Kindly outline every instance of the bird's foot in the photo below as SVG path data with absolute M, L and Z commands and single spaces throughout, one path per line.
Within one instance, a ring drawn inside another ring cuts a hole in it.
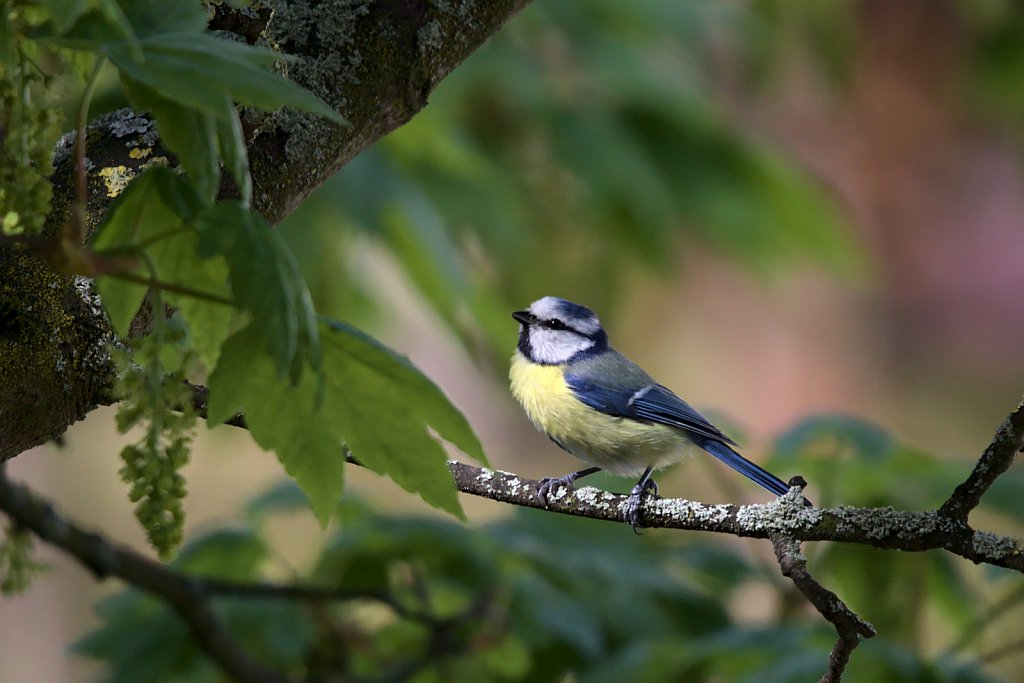
M 648 490 L 651 490 L 656 497 L 658 494 L 658 487 L 656 483 L 652 478 L 647 480 L 634 486 L 630 493 L 625 505 L 624 514 L 624 519 L 632 528 L 637 535 L 640 535 L 643 524 L 642 502 Z
M 549 503 L 548 498 L 551 493 L 563 487 L 567 489 L 567 493 L 572 493 L 574 490 L 574 482 L 577 477 L 577 473 L 573 472 L 561 477 L 547 477 L 540 479 L 539 485 L 536 492 L 538 498 L 546 507 Z

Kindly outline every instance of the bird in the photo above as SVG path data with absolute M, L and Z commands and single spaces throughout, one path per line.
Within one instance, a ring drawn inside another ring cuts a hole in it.
M 777 477 L 736 452 L 737 444 L 687 403 L 610 345 L 608 336 L 595 313 L 587 307 L 558 297 L 548 295 L 533 302 L 527 309 L 514 311 L 511 316 L 519 323 L 518 343 L 511 361 L 509 375 L 511 391 L 537 429 L 563 449 L 589 466 L 560 477 L 541 478 L 535 494 L 546 507 L 550 493 L 562 487 L 572 490 L 576 480 L 603 470 L 624 477 L 640 477 L 628 496 L 624 510 L 624 520 L 639 534 L 642 527 L 642 501 L 647 492 L 659 493 L 652 474 L 697 452 L 705 451 L 779 497 L 791 488 Z

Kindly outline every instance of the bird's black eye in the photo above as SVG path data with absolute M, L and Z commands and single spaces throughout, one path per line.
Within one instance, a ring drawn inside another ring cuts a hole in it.
M 568 328 L 560 319 L 555 318 L 544 321 L 544 325 L 550 329 L 555 330 L 564 330 Z

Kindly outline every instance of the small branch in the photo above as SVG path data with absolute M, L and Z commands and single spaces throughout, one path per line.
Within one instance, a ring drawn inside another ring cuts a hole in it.
M 204 386 L 194 384 L 186 382 L 192 392 L 192 406 L 196 414 L 205 419 L 208 413 L 208 398 L 209 390 Z M 223 423 L 243 429 L 248 429 L 244 416 L 240 413 L 236 413 L 234 416 Z
M 981 498 L 995 480 L 1010 467 L 1018 453 L 1024 450 L 1024 402 L 1023 400 L 998 429 L 992 441 L 981 456 L 970 475 L 952 494 L 939 509 L 939 515 L 966 523 L 970 512 L 980 503 Z
M 227 675 L 236 680 L 257 683 L 283 683 L 289 680 L 283 673 L 267 667 L 249 656 L 240 648 L 212 608 L 209 592 L 205 589 L 202 581 L 193 579 L 145 557 L 126 547 L 111 543 L 98 534 L 86 532 L 58 514 L 50 504 L 34 496 L 28 488 L 8 480 L 4 468 L 0 465 L 0 509 L 7 513 L 16 524 L 31 531 L 40 538 L 60 548 L 78 560 L 100 578 L 114 576 L 165 601 L 187 624 L 198 645 Z
M 859 644 L 861 639 L 874 637 L 877 633 L 873 626 L 852 612 L 835 593 L 825 588 L 812 577 L 806 568 L 806 560 L 801 554 L 799 541 L 784 537 L 777 537 L 772 540 L 774 549 L 783 575 L 791 579 L 800 591 L 825 619 L 834 625 L 838 635 L 838 639 L 830 654 L 827 669 L 819 683 L 836 683 L 840 681 L 851 654 Z

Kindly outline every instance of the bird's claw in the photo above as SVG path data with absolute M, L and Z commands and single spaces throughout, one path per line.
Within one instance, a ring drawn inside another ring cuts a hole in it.
M 571 473 L 560 477 L 546 477 L 541 479 L 536 492 L 538 498 L 546 508 L 549 504 L 548 498 L 553 489 L 556 490 L 563 487 L 566 488 L 568 493 L 572 493 L 574 490 L 575 473 Z
M 642 507 L 643 499 L 647 491 L 651 490 L 656 497 L 658 494 L 658 487 L 656 483 L 653 479 L 648 479 L 643 485 L 639 484 L 633 487 L 627 499 L 624 509 L 624 519 L 631 527 L 636 534 L 640 536 L 643 526 L 643 514 Z

